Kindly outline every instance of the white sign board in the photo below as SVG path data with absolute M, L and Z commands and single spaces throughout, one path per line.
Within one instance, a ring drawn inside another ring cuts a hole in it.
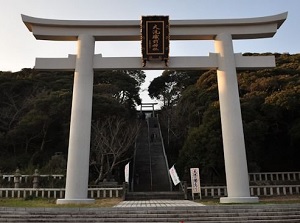
M 169 172 L 174 185 L 176 186 L 176 185 L 180 183 L 180 180 L 174 167 L 174 165 L 170 168 Z
M 200 179 L 199 168 L 190 168 L 191 177 L 192 193 L 201 193 L 200 183 Z
M 124 170 L 125 176 L 125 182 L 128 183 L 129 183 L 129 163 L 127 163 Z

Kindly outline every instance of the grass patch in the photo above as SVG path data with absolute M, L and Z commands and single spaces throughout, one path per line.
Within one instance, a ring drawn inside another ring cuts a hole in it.
M 209 199 L 205 198 L 207 199 L 195 200 L 195 202 L 203 204 L 208 206 L 211 205 L 220 205 L 219 198 L 213 198 Z
M 118 198 L 98 199 L 96 199 L 94 204 L 69 204 L 57 205 L 56 203 L 56 199 L 38 198 L 32 198 L 28 199 L 28 198 L 23 199 L 11 198 L 4 198 L 0 199 L 0 207 L 43 207 L 45 208 L 49 207 L 53 208 L 70 207 L 70 208 L 74 207 L 78 208 L 85 207 L 87 208 L 92 207 L 90 208 L 112 207 L 122 201 L 122 199 Z
M 300 204 L 300 196 L 298 195 L 289 195 L 285 196 L 267 196 L 259 197 L 259 203 L 251 203 L 251 205 L 256 204 L 256 205 L 269 204 Z M 194 201 L 205 205 L 235 205 L 233 204 L 221 204 L 219 201 L 221 200 L 218 198 L 213 198 L 209 199 L 196 200 Z M 246 202 L 245 204 L 247 204 Z
M 260 197 L 260 203 L 265 204 L 291 204 L 300 203 L 300 196 L 294 195 L 288 195 L 286 196 L 270 196 Z

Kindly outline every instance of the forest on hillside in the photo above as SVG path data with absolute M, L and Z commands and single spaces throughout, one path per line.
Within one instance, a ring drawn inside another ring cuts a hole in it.
M 13 173 L 18 167 L 23 174 L 32 174 L 35 168 L 39 169 L 41 173 L 53 174 L 57 173 L 65 174 L 66 166 L 72 98 L 73 72 L 47 72 L 30 69 L 24 69 L 18 72 L 0 72 L 0 169 L 2 173 Z M 94 73 L 92 124 L 91 156 L 90 169 L 92 181 L 99 181 L 106 177 L 123 160 L 128 160 L 131 145 L 124 145 L 132 140 L 130 134 L 135 127 L 136 112 L 135 108 L 140 102 L 139 92 L 141 85 L 144 81 L 146 74 L 142 71 L 104 71 Z M 104 146 L 103 136 L 111 137 L 116 134 L 115 138 L 130 137 L 120 143 L 111 139 L 109 148 Z M 108 131 L 106 126 L 110 126 L 112 131 Z M 121 146 L 127 148 L 122 150 Z
M 292 55 L 286 54 L 274 54 L 276 59 L 276 68 L 268 69 L 238 71 L 238 81 L 246 149 L 249 172 L 300 171 L 300 58 L 299 54 Z M 188 180 L 189 168 L 194 167 L 199 167 L 204 181 L 209 183 L 219 181 L 224 182 L 225 176 L 221 128 L 216 71 L 211 70 L 202 72 L 188 71 L 184 72 L 166 71 L 154 80 L 149 87 L 150 96 L 162 100 L 164 104 L 160 117 L 161 122 L 164 127 L 164 138 L 171 165 L 176 164 L 182 178 Z M 247 53 L 243 55 L 255 56 L 260 54 Z M 270 55 L 269 52 L 261 55 Z
M 39 168 L 41 172 L 54 173 L 64 173 L 66 166 L 65 159 L 67 155 L 70 118 L 72 98 L 73 72 L 48 72 L 29 69 L 23 69 L 18 72 L 0 72 L 0 169 L 2 173 L 10 173 L 19 168 L 32 175 L 34 168 Z M 300 154 L 300 54 L 291 55 L 287 54 L 274 54 L 276 59 L 276 68 L 251 71 L 238 71 L 239 92 L 240 96 L 245 140 L 249 172 L 276 171 L 300 171 Z M 193 167 L 199 167 L 206 182 L 215 182 L 224 178 L 224 161 L 222 147 L 222 138 L 216 74 L 216 70 L 202 71 L 171 71 L 167 70 L 151 82 L 148 90 L 151 97 L 162 101 L 163 105 L 159 115 L 170 166 L 175 163 L 181 179 L 187 178 L 188 168 Z M 136 107 L 141 101 L 139 94 L 140 88 L 145 79 L 145 73 L 141 71 L 102 71 L 95 73 L 93 102 L 90 181 L 100 181 L 116 170 L 122 169 L 124 165 L 132 157 L 134 146 L 132 141 L 127 141 L 126 150 L 115 148 L 116 154 L 112 152 L 112 148 L 105 148 L 103 143 L 105 139 L 126 137 L 131 139 L 135 136 L 128 133 L 137 131 L 136 119 L 137 115 Z M 118 129 L 118 136 L 114 136 L 109 132 L 104 132 L 110 128 Z M 54 154 L 62 154 L 61 160 L 53 160 Z M 249 53 L 245 55 L 260 55 Z

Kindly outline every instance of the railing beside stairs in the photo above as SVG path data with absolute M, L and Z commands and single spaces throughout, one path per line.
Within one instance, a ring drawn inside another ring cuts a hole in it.
M 172 185 L 169 169 L 170 169 L 169 166 L 167 156 L 165 150 L 163 137 L 160 124 L 159 119 L 159 115 L 157 115 L 158 125 L 160 137 L 162 141 L 162 145 L 163 153 L 167 169 L 168 174 L 168 178 L 170 187 L 170 191 L 172 191 Z

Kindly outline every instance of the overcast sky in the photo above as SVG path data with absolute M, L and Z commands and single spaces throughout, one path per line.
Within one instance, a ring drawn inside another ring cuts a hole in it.
M 0 22 L 0 71 L 17 71 L 23 68 L 34 68 L 35 57 L 65 57 L 76 52 L 76 42 L 61 42 L 36 40 L 23 23 L 21 18 L 21 14 L 39 18 L 58 19 L 77 20 L 81 19 L 88 20 L 139 20 L 142 15 L 170 15 L 170 20 L 199 19 L 219 19 L 260 17 L 273 15 L 288 12 L 288 18 L 273 38 L 256 40 L 244 40 L 234 41 L 234 50 L 236 53 L 255 52 L 277 52 L 281 53 L 286 52 L 293 54 L 300 52 L 300 0 L 180 0 L 153 0 L 149 1 L 141 0 L 0 0 L 1 5 Z M 187 42 L 179 41 L 172 41 L 170 47 L 170 56 L 183 56 L 185 55 L 194 56 L 198 55 L 205 56 L 210 52 L 214 52 L 213 41 L 191 41 Z M 96 42 L 96 53 L 102 53 L 103 56 L 141 56 L 140 42 Z M 147 71 L 147 83 L 162 71 Z

